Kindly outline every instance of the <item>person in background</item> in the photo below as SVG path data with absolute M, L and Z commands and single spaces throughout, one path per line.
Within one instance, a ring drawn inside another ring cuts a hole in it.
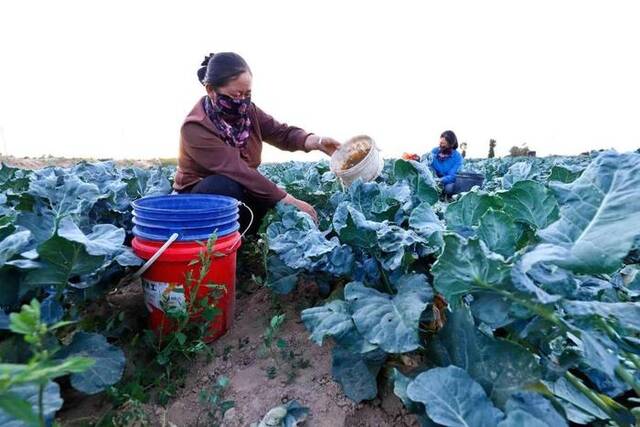
M 330 155 L 341 145 L 335 139 L 312 134 L 300 128 L 280 123 L 253 103 L 251 97 L 253 75 L 247 63 L 240 55 L 230 52 L 207 55 L 196 75 L 207 93 L 198 100 L 181 127 L 178 166 L 173 188 L 179 193 L 199 193 L 223 195 L 233 197 L 247 204 L 254 211 L 255 219 L 249 233 L 255 233 L 267 211 L 278 202 L 289 204 L 308 214 L 317 221 L 316 211 L 311 205 L 290 195 L 258 171 L 261 160 L 263 141 L 285 151 L 309 151 L 318 150 Z M 250 216 L 245 209 L 241 209 L 240 223 L 242 228 L 247 227 Z
M 456 175 L 463 165 L 463 158 L 457 150 L 458 146 L 457 137 L 453 131 L 448 130 L 441 133 L 439 146 L 432 150 L 432 156 L 431 167 L 438 178 L 438 182 L 443 188 L 444 194 L 448 196 L 455 194 L 455 187 Z

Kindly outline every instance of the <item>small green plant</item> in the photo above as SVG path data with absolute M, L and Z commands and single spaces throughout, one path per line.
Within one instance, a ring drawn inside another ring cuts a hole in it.
M 277 336 L 286 317 L 285 314 L 280 314 L 272 317 L 263 335 L 263 342 L 260 351 L 261 357 L 265 357 L 269 352 L 274 359 L 276 355 L 274 345 L 279 348 L 286 348 L 286 342 L 281 338 Z
M 116 427 L 139 427 L 151 425 L 143 406 L 143 402 L 133 398 L 130 399 L 126 400 L 105 425 L 108 425 Z
M 226 412 L 235 406 L 235 402 L 231 400 L 224 400 L 223 397 L 225 389 L 229 386 L 230 380 L 224 376 L 220 376 L 217 380 L 208 390 L 201 390 L 199 397 L 200 403 L 205 406 L 205 408 L 198 418 L 197 425 L 200 425 L 200 418 L 204 412 L 207 416 L 207 421 L 204 425 L 211 426 L 220 426 Z
M 224 347 L 222 357 L 224 361 L 230 360 L 229 359 L 233 350 L 233 346 L 229 345 L 228 345 Z
M 30 348 L 32 355 L 26 364 L 0 364 L 0 408 L 6 413 L 23 421 L 29 426 L 45 426 L 47 418 L 45 412 L 45 390 L 53 379 L 73 373 L 83 372 L 89 368 L 96 362 L 92 359 L 87 357 L 69 357 L 62 360 L 53 359 L 58 348 L 56 339 L 51 340 L 53 331 L 68 325 L 74 322 L 63 321 L 48 325 L 41 320 L 40 303 L 34 298 L 29 305 L 23 305 L 21 311 L 10 315 L 10 331 L 23 336 Z M 32 404 L 15 391 L 23 386 L 34 385 L 37 389 L 37 412 L 33 410 Z
M 263 335 L 263 342 L 258 354 L 260 358 L 270 356 L 275 365 L 269 366 L 266 371 L 267 378 L 272 379 L 277 378 L 279 372 L 285 373 L 287 383 L 291 382 L 297 374 L 297 369 L 305 369 L 310 366 L 310 362 L 294 352 L 290 347 L 286 340 L 280 337 L 281 328 L 285 320 L 285 314 L 280 314 L 272 317 Z
M 267 378 L 271 380 L 275 379 L 277 377 L 278 371 L 276 366 L 269 366 L 266 371 Z
M 216 302 L 226 290 L 225 286 L 208 282 L 206 278 L 209 273 L 213 259 L 217 254 L 213 251 L 216 239 L 215 235 L 210 238 L 197 258 L 191 262 L 189 266 L 196 266 L 196 277 L 191 269 L 186 274 L 184 287 L 173 290 L 188 289 L 185 295 L 185 300 L 183 304 L 172 304 L 165 293 L 161 300 L 161 305 L 167 319 L 159 335 L 150 330 L 146 330 L 143 339 L 154 353 L 153 362 L 156 369 L 160 371 L 160 375 L 155 378 L 154 384 L 159 387 L 158 392 L 159 403 L 164 404 L 175 394 L 177 388 L 183 380 L 185 372 L 184 362 L 193 360 L 197 355 L 204 353 L 210 358 L 213 353 L 205 341 L 210 333 L 212 324 L 221 312 Z M 199 297 L 199 291 L 202 287 L 206 287 L 210 290 L 205 297 Z
M 268 366 L 266 373 L 268 379 L 276 379 L 280 366 L 280 362 L 276 348 L 280 348 L 281 349 L 286 348 L 286 341 L 278 337 L 280 329 L 285 319 L 285 314 L 280 314 L 272 317 L 263 335 L 262 344 L 258 352 L 259 357 L 264 358 L 270 355 L 276 366 Z

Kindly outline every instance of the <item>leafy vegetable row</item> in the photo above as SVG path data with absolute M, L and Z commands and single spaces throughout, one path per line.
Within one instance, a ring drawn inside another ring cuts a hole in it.
M 433 178 L 423 163 L 400 160 L 387 163 L 383 178 L 374 183 L 356 183 L 344 192 L 321 165 L 311 169 L 288 165 L 268 172 L 285 187 L 314 195 L 326 220 L 317 228 L 305 215 L 282 207 L 265 231 L 269 244 L 270 287 L 282 294 L 293 290 L 301 275 L 311 276 L 328 292 L 339 277 L 351 282 L 334 290 L 325 305 L 303 311 L 302 318 L 316 344 L 330 337 L 334 341 L 332 373 L 347 395 L 358 402 L 377 396 L 377 376 L 385 365 L 398 368 L 388 375 L 395 381 L 395 391 L 409 409 L 419 414 L 424 425 L 564 425 L 569 421 L 582 424 L 611 420 L 620 425 L 634 424 L 639 386 L 640 277 L 636 263 L 640 229 L 640 155 L 605 152 L 593 158 L 537 159 L 533 162 L 516 161 L 496 176 L 498 161 L 481 161 L 472 166 L 484 171 L 489 192 L 474 190 L 447 206 L 439 201 Z M 439 308 L 436 294 L 445 297 L 451 310 Z M 402 362 L 407 354 L 421 361 L 416 364 Z M 444 328 L 432 327 L 435 321 L 446 316 Z
M 122 376 L 125 364 L 124 353 L 99 333 L 78 331 L 64 344 L 50 331 L 80 320 L 85 306 L 115 286 L 129 268 L 141 263 L 128 246 L 131 226 L 131 201 L 143 196 L 170 193 L 170 169 L 117 168 L 113 162 L 83 163 L 70 168 L 53 167 L 35 171 L 22 170 L 2 165 L 0 175 L 0 329 L 10 330 L 16 334 L 2 331 L 0 375 L 0 424 L 18 423 L 14 416 L 28 414 L 20 405 L 26 400 L 37 409 L 39 402 L 45 402 L 42 410 L 49 420 L 62 404 L 58 385 L 50 379 L 71 373 L 71 386 L 87 394 L 95 394 L 118 382 Z M 71 363 L 87 357 L 95 362 L 91 365 L 71 367 Z M 30 344 L 34 353 L 23 345 L 23 336 Z M 21 311 L 20 306 L 33 301 Z

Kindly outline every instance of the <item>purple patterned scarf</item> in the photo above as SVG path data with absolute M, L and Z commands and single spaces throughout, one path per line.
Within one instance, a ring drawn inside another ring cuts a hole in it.
M 241 148 L 245 147 L 250 133 L 251 121 L 248 113 L 251 102 L 250 98 L 246 98 L 241 100 L 237 100 L 225 95 L 217 94 L 215 104 L 210 97 L 205 97 L 204 102 L 204 106 L 205 112 L 216 128 L 222 135 L 224 141 L 231 146 Z

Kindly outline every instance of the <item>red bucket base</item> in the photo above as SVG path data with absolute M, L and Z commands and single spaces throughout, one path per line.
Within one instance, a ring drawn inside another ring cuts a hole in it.
M 149 327 L 160 336 L 173 330 L 172 323 L 161 308 L 161 299 L 171 305 L 184 305 L 189 297 L 190 288 L 184 286 L 187 272 L 191 271 L 194 278 L 200 277 L 200 263 L 189 265 L 204 249 L 202 245 L 196 242 L 174 242 L 143 275 L 142 282 L 144 288 L 145 304 L 150 313 L 149 320 Z M 214 304 L 222 311 L 211 324 L 208 333 L 204 338 L 204 342 L 211 342 L 223 335 L 232 325 L 235 311 L 236 254 L 240 244 L 240 235 L 236 232 L 230 235 L 222 237 L 217 240 L 213 249 L 214 254 L 209 271 L 198 291 L 197 300 L 206 298 L 221 291 L 213 291 L 205 285 L 209 283 L 223 286 L 227 289 Z M 148 260 L 154 255 L 164 242 L 146 240 L 135 237 L 131 243 L 135 254 L 143 259 Z M 198 317 L 192 317 L 190 321 L 199 321 Z

